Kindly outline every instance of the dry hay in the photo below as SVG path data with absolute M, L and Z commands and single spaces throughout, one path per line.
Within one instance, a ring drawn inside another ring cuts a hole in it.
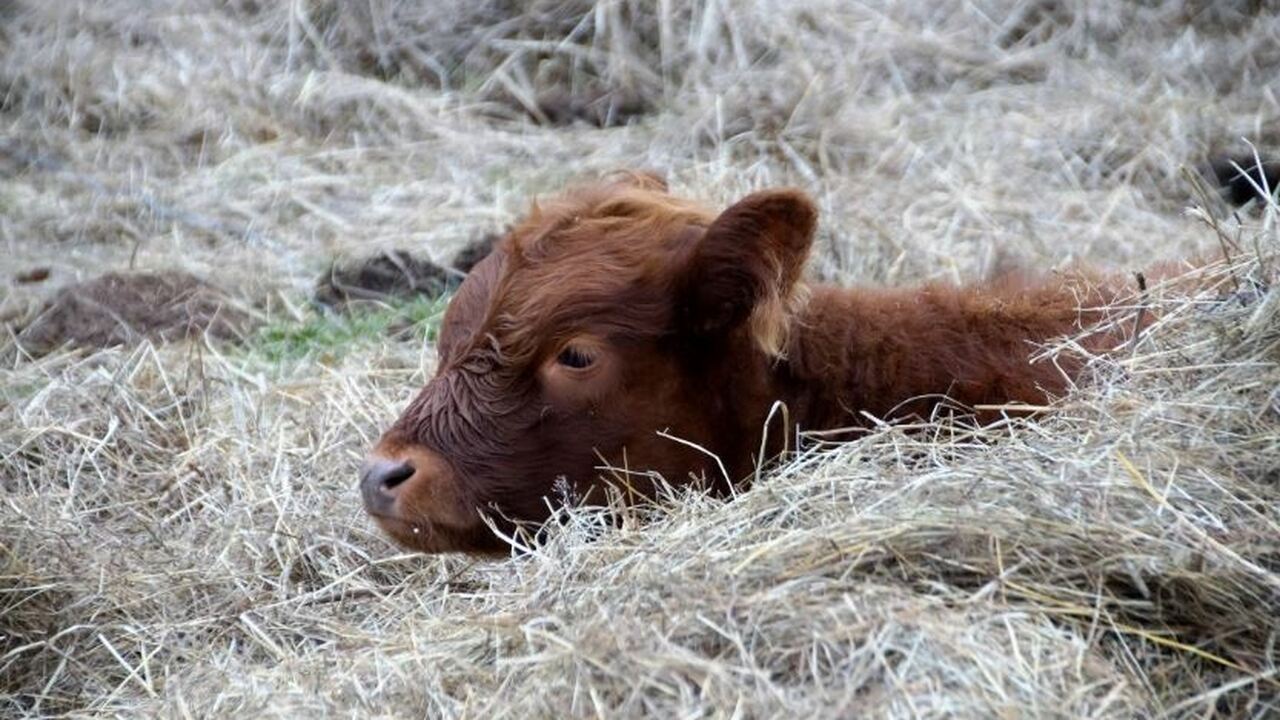
M 1098 359 L 1086 381 L 1045 416 L 976 430 L 950 420 L 871 430 L 834 449 L 811 437 L 793 460 L 727 502 L 687 494 L 613 518 L 576 510 L 528 552 L 496 564 L 398 554 L 360 513 L 353 482 L 360 455 L 430 373 L 435 351 L 421 330 L 409 343 L 374 336 L 342 353 L 305 353 L 280 360 L 211 339 L 26 356 L 0 344 L 0 715 L 562 717 L 566 716 L 1057 717 L 1268 717 L 1280 712 L 1280 308 L 1277 206 L 1255 199 L 1235 213 L 1193 173 L 1221 154 L 1274 156 L 1280 144 L 1280 20 L 1261 3 L 840 2 L 644 3 L 367 2 L 33 2 L 7 3 L 0 30 L 0 243 L 12 270 L 0 274 L 0 318 L 44 302 L 55 283 L 19 283 L 14 273 L 45 267 L 58 282 L 126 269 L 181 268 L 225 287 L 279 328 L 309 321 L 304 305 L 330 258 L 410 249 L 439 264 L 471 237 L 510 223 L 532 194 L 623 166 L 658 169 L 679 192 L 722 203 L 756 187 L 792 183 L 810 190 L 824 210 L 815 276 L 860 284 L 979 278 L 1010 264 L 1049 268 L 1084 260 L 1126 269 L 1197 253 L 1233 259 L 1206 272 L 1204 299 L 1151 287 L 1145 340 L 1113 359 Z M 539 97 L 638 93 L 646 112 L 620 127 L 552 127 L 537 121 Z

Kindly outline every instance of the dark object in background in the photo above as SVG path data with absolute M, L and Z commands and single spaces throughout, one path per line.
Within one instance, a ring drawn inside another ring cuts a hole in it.
M 48 267 L 38 267 L 17 273 L 14 277 L 15 281 L 20 284 L 31 284 L 43 282 L 49 278 L 52 270 Z
M 1211 161 L 1210 166 L 1218 185 L 1222 188 L 1226 199 L 1234 205 L 1240 206 L 1255 198 L 1262 197 L 1261 189 L 1266 187 L 1274 197 L 1280 178 L 1280 161 L 1262 159 L 1261 163 L 1253 156 L 1222 156 Z
M 421 296 L 438 297 L 457 283 L 460 278 L 451 277 L 451 273 L 428 259 L 418 257 L 404 250 L 390 250 L 365 258 L 333 265 L 330 270 L 319 278 L 314 296 L 317 303 L 341 311 L 345 310 L 350 303 L 362 300 L 383 302 L 394 299 Z
M 481 261 L 491 253 L 494 247 L 502 236 L 496 233 L 488 233 L 470 243 L 457 254 L 451 264 L 454 269 L 467 274 Z
M 518 97 L 507 91 L 494 91 L 479 109 L 490 117 L 500 120 L 522 122 L 531 120 L 540 125 L 551 127 L 564 127 L 578 125 L 599 128 L 626 126 L 634 119 L 652 111 L 651 105 L 640 93 L 623 90 L 586 90 L 570 91 L 563 88 L 553 87 L 529 96 Z
M 533 119 L 555 126 L 571 125 L 579 121 L 601 128 L 625 125 L 633 118 L 643 115 L 649 110 L 647 103 L 639 93 L 622 90 L 607 90 L 595 93 L 572 93 L 562 88 L 554 88 L 539 94 L 536 99 L 537 112 Z
M 421 296 L 438 297 L 455 288 L 472 268 L 489 254 L 500 236 L 490 232 L 474 241 L 459 252 L 447 268 L 402 249 L 385 251 L 368 257 L 335 264 L 318 280 L 314 297 L 316 302 L 337 311 L 345 311 L 350 303 L 363 300 L 384 302 L 395 299 L 407 299 Z
M 239 338 L 249 325 L 250 316 L 237 308 L 225 293 L 190 273 L 172 270 L 152 273 L 108 273 L 88 281 L 65 286 L 47 303 L 36 318 L 17 334 L 18 343 L 28 352 L 39 355 L 48 353 L 64 345 L 95 349 L 131 344 L 143 339 L 167 343 L 204 333 L 222 339 Z

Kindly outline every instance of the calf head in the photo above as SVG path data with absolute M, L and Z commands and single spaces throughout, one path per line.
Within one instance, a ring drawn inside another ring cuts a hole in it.
M 638 175 L 593 188 L 576 190 L 532 210 L 469 275 L 448 306 L 439 336 L 437 373 L 375 446 L 363 469 L 361 488 L 367 511 L 400 544 L 425 552 L 504 552 L 508 548 L 482 519 L 482 512 L 503 531 L 518 522 L 542 522 L 562 499 L 600 501 L 611 484 L 626 497 L 649 496 L 657 475 L 672 484 L 700 481 L 723 485 L 747 474 L 771 400 L 770 367 L 781 350 L 817 216 L 812 203 L 798 190 L 765 191 L 748 196 L 719 215 L 670 196 L 659 179 Z

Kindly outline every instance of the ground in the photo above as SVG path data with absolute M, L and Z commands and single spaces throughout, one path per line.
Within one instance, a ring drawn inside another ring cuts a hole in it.
M 1142 3 L 805 1 L 445 0 L 440 2 L 11 0 L 0 10 L 0 715 L 565 717 L 1270 716 L 1280 712 L 1280 293 L 1278 207 L 1239 187 L 1217 193 L 1222 161 L 1280 153 L 1280 19 L 1266 2 L 1161 0 Z M 535 196 L 624 167 L 657 170 L 680 192 L 719 207 L 757 188 L 795 184 L 813 195 L 823 214 L 810 279 L 850 285 L 979 280 L 1015 267 L 1044 272 L 1082 262 L 1126 272 L 1194 256 L 1209 262 L 1194 298 L 1159 284 L 1148 290 L 1145 339 L 1116 358 L 1097 360 L 1079 386 L 1047 415 L 976 430 L 950 420 L 877 429 L 837 448 L 809 437 L 794 458 L 730 500 L 683 495 L 611 518 L 576 510 L 541 544 L 500 562 L 401 554 L 361 513 L 354 482 L 361 456 L 431 373 L 441 300 L 391 293 L 334 313 L 316 283 L 356 259 L 408 253 L 439 266 L 516 219 Z M 188 288 L 214 294 L 236 323 L 224 333 L 199 303 L 160 332 L 105 332 L 27 348 L 20 337 L 77 287 L 99 287 L 107 273 L 169 277 L 165 309 Z

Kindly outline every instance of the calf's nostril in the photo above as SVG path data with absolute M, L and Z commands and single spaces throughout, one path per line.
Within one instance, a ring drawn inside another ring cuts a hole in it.
M 392 489 L 412 476 L 416 469 L 410 464 L 405 462 L 388 469 L 388 472 L 382 477 L 381 482 L 382 486 L 388 489 Z
M 416 471 L 415 467 L 407 462 L 380 459 L 367 463 L 364 469 L 363 483 L 367 488 L 387 491 L 393 489 L 411 477 Z

